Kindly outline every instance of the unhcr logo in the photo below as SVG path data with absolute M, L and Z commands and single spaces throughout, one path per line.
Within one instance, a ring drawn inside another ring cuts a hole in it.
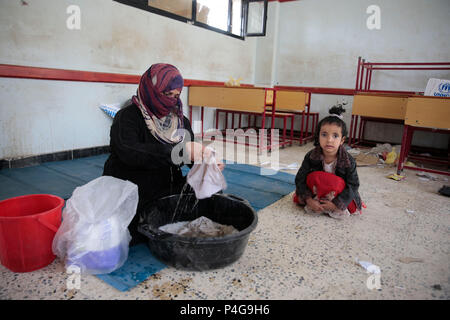
M 447 83 L 443 83 L 439 85 L 439 92 L 444 93 L 448 93 L 446 94 L 450 93 L 450 82 L 445 82 Z
M 450 97 L 450 82 L 444 82 L 439 85 L 438 90 L 440 92 L 436 92 L 435 91 L 434 96 L 445 97 Z

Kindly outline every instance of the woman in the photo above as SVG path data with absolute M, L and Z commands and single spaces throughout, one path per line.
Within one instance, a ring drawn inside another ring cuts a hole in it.
M 119 111 L 115 116 L 110 133 L 110 140 L 111 154 L 105 163 L 103 174 L 130 181 L 138 185 L 139 198 L 137 213 L 130 224 L 129 228 L 132 238 L 130 246 L 146 239 L 137 232 L 139 216 L 146 206 L 156 199 L 172 194 L 180 193 L 186 181 L 182 174 L 180 161 L 184 149 L 188 154 L 186 158 L 192 161 L 200 161 L 204 157 L 210 157 L 210 149 L 192 140 L 194 136 L 188 119 L 184 117 L 180 97 L 183 86 L 183 79 L 177 68 L 169 64 L 153 64 L 141 77 L 136 96 L 132 96 L 132 103 Z M 223 170 L 223 163 L 218 163 L 219 167 Z

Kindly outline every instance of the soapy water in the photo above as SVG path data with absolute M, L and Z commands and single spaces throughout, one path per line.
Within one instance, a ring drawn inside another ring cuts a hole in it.
M 162 231 L 174 234 L 191 237 L 222 237 L 229 234 L 240 232 L 232 226 L 221 225 L 203 216 L 197 218 L 192 221 L 186 221 L 176 222 L 176 216 L 182 213 L 192 212 L 197 206 L 199 202 L 194 193 L 191 186 L 187 183 L 186 183 L 181 190 L 172 218 L 169 223 L 159 228 Z
M 172 219 L 169 221 L 174 222 L 176 216 L 180 213 L 188 212 L 192 212 L 196 207 L 199 201 L 195 196 L 190 185 L 186 182 L 181 191 L 177 204 L 173 213 Z M 196 198 L 195 199 L 194 203 L 192 205 L 192 197 Z M 191 205 L 191 208 L 188 207 Z

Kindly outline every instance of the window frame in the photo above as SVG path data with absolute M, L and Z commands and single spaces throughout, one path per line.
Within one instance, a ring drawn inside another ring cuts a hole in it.
M 244 40 L 246 36 L 265 36 L 266 29 L 267 7 L 268 0 L 242 0 L 241 17 L 241 21 L 240 30 L 242 35 L 237 35 L 232 33 L 232 0 L 229 0 L 227 24 L 227 31 L 214 27 L 202 22 L 197 21 L 197 0 L 192 0 L 192 12 L 191 19 L 164 10 L 149 6 L 147 0 L 113 0 L 113 1 L 150 12 L 173 19 L 196 26 L 220 33 L 237 39 Z M 246 34 L 247 24 L 247 15 L 249 3 L 255 1 L 265 1 L 263 28 L 263 34 Z
M 249 37 L 258 36 L 265 36 L 266 34 L 267 15 L 268 7 L 268 0 L 246 0 L 244 5 L 245 9 L 245 36 L 251 36 Z M 263 29 L 261 33 L 247 33 L 248 23 L 248 16 L 249 6 L 251 2 L 264 2 L 264 6 L 263 11 L 264 9 L 263 22 Z

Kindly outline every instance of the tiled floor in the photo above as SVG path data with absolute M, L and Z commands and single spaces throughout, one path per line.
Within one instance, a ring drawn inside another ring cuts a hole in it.
M 290 194 L 258 213 L 259 221 L 257 228 L 252 232 L 244 255 L 235 263 L 222 269 L 199 272 L 185 271 L 167 267 L 128 292 L 119 292 L 94 276 L 82 275 L 79 289 L 70 289 L 70 275 L 65 272 L 62 262 L 58 259 L 43 269 L 28 273 L 14 273 L 0 265 L 0 299 L 266 299 L 439 299 L 448 300 L 450 296 L 450 236 L 450 199 L 436 192 L 446 182 L 444 176 L 439 176 L 437 181 L 425 181 L 416 176 L 417 171 L 406 171 L 406 179 L 399 182 L 385 177 L 396 170 L 392 167 L 359 167 L 358 171 L 361 184 L 360 193 L 367 206 L 363 215 L 342 220 L 336 220 L 324 215 L 309 215 L 293 204 Z M 306 152 L 312 148 L 311 143 L 301 147 L 297 146 L 280 149 L 279 162 L 284 165 L 296 162 L 300 164 Z M 381 273 L 377 276 L 367 273 L 365 269 L 356 263 L 357 259 L 371 262 L 380 267 Z M 409 262 L 406 258 L 420 258 L 422 262 Z

